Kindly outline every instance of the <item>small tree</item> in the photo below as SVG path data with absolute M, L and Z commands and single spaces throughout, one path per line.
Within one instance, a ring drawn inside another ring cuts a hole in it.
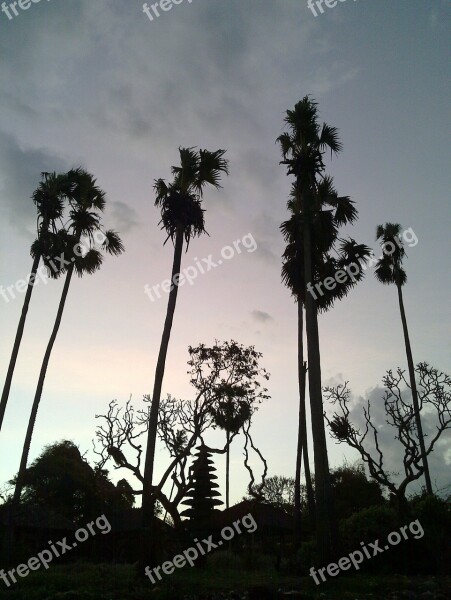
M 266 478 L 263 486 L 261 489 L 261 493 L 263 501 L 280 509 L 289 514 L 293 514 L 295 506 L 295 478 L 275 475 L 270 477 Z M 251 497 L 245 497 L 244 500 L 251 500 Z M 301 492 L 299 496 L 303 496 Z
M 326 398 L 339 409 L 331 418 L 325 416 L 333 437 L 340 443 L 346 443 L 359 452 L 361 458 L 368 467 L 370 475 L 396 497 L 401 515 L 407 510 L 406 489 L 408 485 L 423 476 L 424 468 L 416 427 L 415 411 L 411 403 L 405 398 L 406 392 L 401 390 L 402 385 L 409 390 L 409 383 L 404 375 L 405 371 L 398 368 L 395 375 L 390 369 L 382 380 L 386 389 L 383 399 L 386 416 L 386 423 L 395 429 L 394 438 L 404 447 L 403 464 L 404 476 L 400 482 L 396 483 L 384 465 L 383 452 L 379 443 L 379 432 L 372 420 L 370 400 L 363 408 L 365 427 L 363 433 L 350 422 L 350 392 L 347 383 L 334 387 L 324 388 Z M 426 447 L 426 456 L 431 453 L 442 433 L 451 426 L 451 377 L 431 367 L 426 363 L 418 363 L 416 370 L 419 380 L 419 407 L 420 411 L 427 407 L 435 410 L 437 417 L 436 430 Z M 373 441 L 372 448 L 368 449 L 367 442 L 371 436 Z
M 152 492 L 171 516 L 177 527 L 181 525 L 179 506 L 191 485 L 189 469 L 193 449 L 198 443 L 214 454 L 225 454 L 233 440 L 240 432 L 232 431 L 224 448 L 214 448 L 207 445 L 205 438 L 215 425 L 214 415 L 223 398 L 225 379 L 229 379 L 228 383 L 245 392 L 240 398 L 247 401 L 252 414 L 257 408 L 251 404 L 267 398 L 266 389 L 261 387 L 260 377 L 266 379 L 270 376 L 259 365 L 260 354 L 252 347 L 245 347 L 233 341 L 207 348 L 204 344 L 190 350 L 190 379 L 197 392 L 193 400 L 181 400 L 170 396 L 160 401 L 158 435 L 170 455 L 170 462 L 159 482 L 154 484 Z M 139 482 L 139 487 L 133 494 L 141 496 L 144 479 L 142 471 L 142 445 L 139 438 L 147 432 L 149 408 L 135 411 L 129 399 L 123 410 L 115 401 L 110 402 L 108 414 L 96 416 L 103 422 L 97 427 L 95 451 L 99 457 L 98 465 L 101 469 L 110 459 L 114 460 L 116 469 L 124 468 L 130 471 Z M 264 465 L 262 483 L 266 477 L 267 463 L 253 441 L 251 433 L 251 417 L 241 427 L 245 440 L 244 449 L 244 464 L 250 475 L 249 487 L 256 494 L 255 476 L 249 462 L 250 449 L 256 453 Z M 164 488 L 171 479 L 173 485 L 169 496 L 164 492 Z M 150 402 L 150 396 L 144 396 L 144 402 Z M 130 458 L 130 453 L 134 453 L 134 459 Z
M 213 417 L 213 427 L 217 426 L 226 431 L 226 507 L 229 508 L 229 487 L 230 453 L 231 436 L 238 434 L 251 419 L 261 401 L 270 397 L 266 394 L 267 389 L 262 387 L 259 379 L 269 380 L 269 375 L 266 370 L 259 366 L 259 359 L 263 356 L 252 346 L 246 347 L 233 340 L 220 343 L 216 340 L 214 346 L 208 347 L 202 344 L 195 348 L 189 347 L 191 372 L 191 382 L 198 391 L 205 390 L 211 406 L 211 413 Z
M 107 471 L 91 467 L 76 445 L 72 441 L 64 440 L 46 446 L 25 472 L 22 499 L 22 503 L 25 507 L 32 505 L 42 505 L 69 519 L 75 523 L 84 523 L 88 520 L 96 517 L 106 510 L 129 508 L 133 506 L 134 498 L 130 492 L 130 488 L 125 480 L 120 480 L 116 486 L 109 480 Z M 12 480 L 9 484 L 14 485 L 16 480 Z

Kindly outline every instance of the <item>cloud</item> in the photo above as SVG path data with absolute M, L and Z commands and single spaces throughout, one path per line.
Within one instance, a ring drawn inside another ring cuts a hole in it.
M 3 199 L 1 211 L 2 219 L 27 237 L 31 237 L 35 231 L 36 221 L 36 210 L 31 199 L 31 195 L 41 179 L 41 172 L 45 171 L 52 172 L 62 172 L 67 171 L 69 167 L 58 157 L 45 148 L 35 149 L 22 147 L 15 137 L 0 131 L 0 193 Z
M 252 314 L 252 316 L 256 321 L 264 323 L 269 321 L 273 321 L 274 320 L 272 316 L 268 313 L 263 311 L 257 310 L 253 310 L 251 314 Z
M 114 228 L 123 233 L 127 232 L 139 225 L 137 214 L 135 210 L 126 203 L 119 201 L 110 201 L 108 204 L 110 221 L 114 224 Z

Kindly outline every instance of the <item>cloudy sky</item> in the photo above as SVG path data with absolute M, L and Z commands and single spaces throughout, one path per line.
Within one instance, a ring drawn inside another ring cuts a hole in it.
M 418 243 L 408 249 L 405 301 L 415 359 L 450 371 L 449 255 L 450 245 L 448 133 L 450 0 L 347 0 L 314 16 L 303 0 L 185 0 L 151 21 L 135 0 L 44 0 L 9 16 L 0 12 L 0 107 L 1 284 L 5 288 L 26 277 L 31 265 L 29 247 L 35 235 L 35 210 L 30 198 L 42 171 L 64 171 L 81 164 L 95 174 L 109 201 L 104 221 L 121 232 L 127 251 L 120 258 L 108 258 L 97 275 L 73 281 L 45 384 L 29 459 L 35 458 L 44 445 L 66 437 L 90 452 L 96 419 L 112 398 L 124 403 L 131 394 L 138 407 L 144 393 L 150 393 L 166 306 L 164 297 L 152 301 L 144 294 L 144 285 L 156 286 L 170 275 L 172 251 L 159 227 L 152 186 L 155 178 L 170 176 L 170 166 L 177 163 L 179 145 L 226 149 L 231 171 L 221 190 L 205 193 L 206 225 L 210 236 L 194 240 L 183 259 L 185 268 L 210 255 L 217 260 L 222 248 L 246 237 L 256 243 L 180 289 L 163 391 L 189 399 L 191 393 L 186 374 L 187 346 L 233 338 L 264 353 L 262 363 L 272 374 L 268 389 L 272 397 L 263 404 L 254 422 L 255 440 L 269 463 L 270 474 L 293 475 L 297 431 L 296 306 L 279 280 L 283 242 L 278 227 L 285 218 L 289 185 L 275 140 L 282 131 L 284 112 L 308 93 L 318 100 L 322 119 L 339 128 L 345 151 L 327 165 L 341 194 L 351 196 L 359 210 L 359 221 L 347 233 L 376 249 L 375 230 L 378 223 L 397 222 L 414 231 Z M 382 376 L 387 369 L 406 366 L 396 290 L 377 283 L 370 269 L 364 282 L 320 321 L 323 382 L 327 385 L 349 380 L 357 407 L 369 395 L 380 404 Z M 14 475 L 17 468 L 40 365 L 56 311 L 63 282 L 39 283 L 35 287 L 0 442 L 0 482 Z M 3 383 L 24 295 L 16 291 L 16 299 L 0 297 L 2 332 L 0 374 Z M 242 444 L 238 441 L 232 451 L 232 499 L 240 499 L 245 490 L 246 476 L 242 466 Z M 437 449 L 432 476 L 439 488 L 449 484 L 450 438 Z M 329 450 L 332 467 L 357 456 L 330 439 Z M 393 471 L 399 456 L 395 443 L 386 437 Z M 158 452 L 157 472 L 165 467 L 165 454 Z M 427 418 L 430 434 L 436 425 Z

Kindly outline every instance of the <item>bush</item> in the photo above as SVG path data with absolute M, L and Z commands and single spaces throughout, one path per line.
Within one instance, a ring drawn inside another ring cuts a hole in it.
M 340 535 L 344 552 L 348 552 L 359 549 L 361 542 L 369 542 L 386 537 L 391 532 L 398 528 L 399 525 L 397 513 L 394 509 L 386 505 L 374 506 L 362 510 L 354 514 L 340 523 Z
M 449 533 L 451 529 L 451 516 L 450 503 L 436 496 L 423 496 L 412 499 L 410 505 L 414 521 L 418 519 L 424 531 L 424 537 L 415 542 L 415 551 L 411 559 L 416 572 L 425 573 L 450 574 L 450 544 Z
M 290 563 L 289 566 L 290 571 L 299 575 L 307 575 L 311 567 L 316 565 L 317 563 L 316 543 L 311 540 L 301 543 L 298 551 L 295 556 L 295 560 Z

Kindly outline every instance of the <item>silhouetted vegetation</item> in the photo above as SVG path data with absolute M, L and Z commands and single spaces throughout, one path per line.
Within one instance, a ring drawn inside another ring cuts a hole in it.
M 280 590 L 303 589 L 296 597 L 317 598 L 320 593 L 309 578 L 312 566 L 326 566 L 416 521 L 418 536 L 402 539 L 402 551 L 383 552 L 360 565 L 367 587 L 352 573 L 345 573 L 322 588 L 334 592 L 333 600 L 361 596 L 362 588 L 377 600 L 400 584 L 393 574 L 433 576 L 434 600 L 444 598 L 449 571 L 451 515 L 446 490 L 433 490 L 434 463 L 428 460 L 451 426 L 450 377 L 422 361 L 414 367 L 402 292 L 407 279 L 403 264 L 405 253 L 399 224 L 378 225 L 376 234 L 384 253 L 376 263 L 375 278 L 397 288 L 408 370 L 386 371 L 379 407 L 392 430 L 403 472 L 393 474 L 369 400 L 361 407 L 353 401 L 348 383 L 322 388 L 318 316 L 334 307 L 365 277 L 364 264 L 371 255 L 369 246 L 341 236 L 341 229 L 356 223 L 358 212 L 352 199 L 338 194 L 332 177 L 326 174 L 326 156 L 342 152 L 337 128 L 320 123 L 318 104 L 307 95 L 285 114 L 285 130 L 277 139 L 288 176 L 293 178 L 287 205 L 288 215 L 279 227 L 286 245 L 282 257 L 282 280 L 297 304 L 297 378 L 299 398 L 291 414 L 298 427 L 296 454 L 286 457 L 285 473 L 268 477 L 270 457 L 263 456 L 254 438 L 259 408 L 271 397 L 266 386 L 270 376 L 256 347 L 232 340 L 203 343 L 188 347 L 187 379 L 192 391 L 190 399 L 163 395 L 163 380 L 181 276 L 182 253 L 194 238 L 206 234 L 203 195 L 209 185 L 217 190 L 230 169 L 223 150 L 179 148 L 180 164 L 171 167 L 172 181 L 154 180 L 155 204 L 161 215 L 160 227 L 173 245 L 171 283 L 151 395 L 144 394 L 141 404 L 111 400 L 104 414 L 96 414 L 93 467 L 75 442 L 65 439 L 45 446 L 38 457 L 28 464 L 31 445 L 44 386 L 73 275 L 92 275 L 100 269 L 105 255 L 119 256 L 125 251 L 120 235 L 101 224 L 107 198 L 92 174 L 80 167 L 63 174 L 45 173 L 31 198 L 37 210 L 37 236 L 31 247 L 32 267 L 0 402 L 0 429 L 8 402 L 36 274 L 42 261 L 51 278 L 65 277 L 57 313 L 41 364 L 17 475 L 5 485 L 0 506 L 1 566 L 25 567 L 29 557 L 75 535 L 88 526 L 91 538 L 67 546 L 69 550 L 51 569 L 27 575 L 7 597 L 36 600 L 182 598 L 184 593 L 210 593 L 227 590 L 233 585 L 247 600 L 284 597 Z M 195 563 L 198 569 L 183 568 L 153 589 L 142 579 L 145 565 L 157 566 L 172 560 L 201 536 L 219 538 L 222 529 L 236 523 L 250 514 L 257 528 L 217 546 Z M 361 462 L 330 469 L 325 423 L 333 439 L 357 452 Z M 242 443 L 241 465 L 249 477 L 242 502 L 230 504 L 230 489 L 237 489 L 229 451 Z M 226 457 L 224 501 L 216 470 L 218 457 Z M 424 477 L 426 488 L 412 497 L 412 484 Z M 197 335 L 196 321 L 200 307 L 193 307 L 192 334 Z M 314 466 L 311 470 L 308 441 L 313 440 Z M 311 425 L 307 421 L 306 392 L 309 396 Z M 180 381 L 186 376 L 184 363 L 179 365 Z M 108 527 L 94 532 L 100 518 Z M 435 418 L 434 429 L 425 425 Z M 360 412 L 361 429 L 355 422 Z M 163 453 L 156 453 L 158 441 Z

